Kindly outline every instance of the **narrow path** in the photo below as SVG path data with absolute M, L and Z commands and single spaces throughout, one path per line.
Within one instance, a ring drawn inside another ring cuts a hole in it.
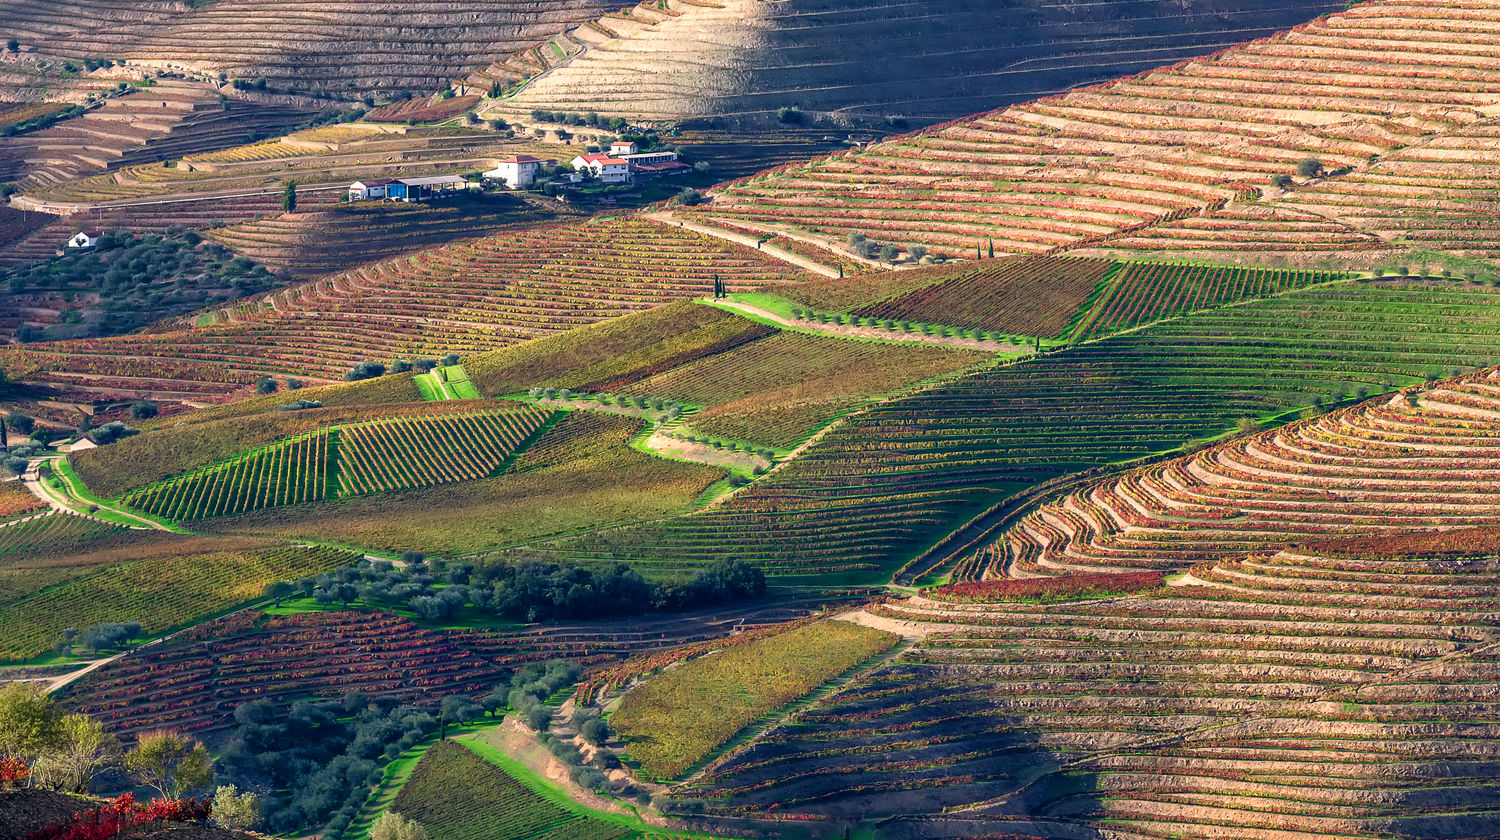
M 822 264 L 808 258 L 768 245 L 762 245 L 757 239 L 744 235 L 680 219 L 667 210 L 643 214 L 643 217 L 668 225 L 673 225 L 702 234 L 743 245 L 768 255 L 821 275 L 832 278 L 837 278 L 841 276 L 838 270 Z
M 237 190 L 209 193 L 170 193 L 148 199 L 119 199 L 89 203 L 77 202 L 55 202 L 24 195 L 13 196 L 10 203 L 16 207 L 55 215 L 68 216 L 100 209 L 124 208 L 254 197 L 282 194 L 282 188 L 266 190 Z M 313 185 L 297 187 L 297 194 L 346 189 L 343 184 L 335 185 Z
M 104 503 L 89 501 L 82 498 L 80 490 L 74 483 L 71 477 L 54 468 L 53 473 L 66 488 L 66 494 L 60 493 L 40 478 L 39 467 L 42 461 L 51 463 L 63 460 L 64 456 L 59 455 L 37 460 L 31 465 L 23 477 L 23 481 L 31 492 L 57 510 L 77 515 L 87 515 L 89 507 L 94 506 L 137 524 L 126 527 L 157 530 L 176 533 L 173 529 L 154 521 L 140 517 Z
M 828 324 L 806 320 L 789 320 L 770 311 L 743 302 L 726 299 L 704 299 L 703 303 L 717 307 L 730 309 L 769 320 L 787 328 L 839 338 L 870 338 L 902 343 L 935 345 L 1016 355 L 1029 352 L 1028 348 L 1006 342 L 923 334 L 915 334 L 892 329 L 844 324 Z
M 82 668 L 56 677 L 50 678 L 47 683 L 47 689 L 48 693 L 54 693 L 94 671 L 112 663 L 126 656 L 136 648 L 133 648 L 103 659 L 95 660 L 85 664 Z

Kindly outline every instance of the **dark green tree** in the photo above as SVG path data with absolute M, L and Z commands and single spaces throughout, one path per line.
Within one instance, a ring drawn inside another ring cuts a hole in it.
M 297 204 L 296 180 L 286 182 L 282 198 L 282 206 L 284 211 L 288 213 L 295 212 Z

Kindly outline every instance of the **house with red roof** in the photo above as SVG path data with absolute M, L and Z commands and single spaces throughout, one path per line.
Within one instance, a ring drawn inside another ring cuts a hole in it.
M 599 182 L 612 184 L 627 183 L 632 179 L 629 161 L 604 154 L 587 154 L 573 158 L 571 163 L 575 171 L 582 173 L 588 170 Z
M 498 159 L 496 168 L 481 173 L 484 179 L 494 181 L 499 181 L 509 188 L 514 189 L 529 187 L 535 183 L 537 173 L 541 166 L 554 162 L 523 154 Z
M 394 179 L 369 179 L 367 180 L 353 182 L 348 189 L 349 200 L 364 200 L 383 199 L 387 197 L 387 191 L 389 186 L 394 183 Z

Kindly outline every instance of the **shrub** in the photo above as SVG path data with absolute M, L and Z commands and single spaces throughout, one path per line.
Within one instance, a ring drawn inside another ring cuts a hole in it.
M 371 826 L 370 833 L 370 840 L 429 840 L 426 830 L 418 823 L 405 817 L 394 811 L 389 811 L 380 815 Z
M 113 421 L 88 431 L 87 437 L 96 444 L 102 446 L 133 435 L 138 434 L 138 430 L 127 426 L 119 421 Z
M 597 746 L 607 741 L 610 734 L 608 726 L 600 718 L 592 718 L 583 723 L 580 729 L 580 735 L 587 743 Z
M 261 802 L 259 797 L 249 791 L 241 793 L 234 784 L 218 786 L 212 798 L 212 817 L 214 822 L 224 829 L 241 831 L 253 828 L 259 820 Z

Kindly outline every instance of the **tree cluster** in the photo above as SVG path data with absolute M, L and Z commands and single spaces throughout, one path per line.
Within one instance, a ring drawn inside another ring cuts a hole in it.
M 490 585 L 489 609 L 506 618 L 529 621 L 642 614 L 651 610 L 677 611 L 763 595 L 766 583 L 762 571 L 739 560 L 723 560 L 698 572 L 687 581 L 649 582 L 623 563 L 600 569 L 563 565 L 542 561 L 490 564 L 477 570 L 478 586 Z
M 64 630 L 59 640 L 54 646 L 54 652 L 60 655 L 71 655 L 75 648 L 81 648 L 93 655 L 107 650 L 120 650 L 140 634 L 142 626 L 139 622 L 131 621 L 120 623 L 104 623 L 79 630 L 73 627 Z
M 572 740 L 555 737 L 549 732 L 541 732 L 537 738 L 559 761 L 568 767 L 570 778 L 581 787 L 601 793 L 607 793 L 622 797 L 634 797 L 644 805 L 650 802 L 650 793 L 632 784 L 628 779 L 612 780 L 605 774 L 622 766 L 618 756 L 605 746 L 611 735 L 608 725 L 593 710 L 581 708 L 575 710 L 570 722 L 582 741 L 592 747 L 590 757 L 585 761 L 583 753 Z
M 385 375 L 387 371 L 386 365 L 370 361 L 362 361 L 353 365 L 343 378 L 347 381 L 358 381 L 375 378 Z
M 553 111 L 544 109 L 535 109 L 530 113 L 533 121 L 599 128 L 606 128 L 617 132 L 625 130 L 628 126 L 628 122 L 624 118 L 618 117 L 606 119 L 591 111 L 582 113 L 574 112 Z
M 488 709 L 501 709 L 506 704 L 517 711 L 528 726 L 539 732 L 545 732 L 550 726 L 554 712 L 546 701 L 559 690 L 576 682 L 581 670 L 576 664 L 563 661 L 552 661 L 545 664 L 535 663 L 529 664 L 513 675 L 507 683 L 500 684 L 483 702 Z
M 894 262 L 900 255 L 902 249 L 894 243 L 884 243 L 868 238 L 864 233 L 852 232 L 846 238 L 846 244 L 851 252 L 866 259 L 879 259 L 889 264 Z M 913 245 L 906 249 L 914 261 L 920 261 L 927 253 L 925 246 Z
M 24 439 L 19 442 L 12 444 L 0 451 L 0 464 L 8 471 L 16 475 L 20 475 L 25 472 L 29 465 L 29 460 L 45 451 L 45 447 L 40 442 L 29 439 Z
M 242 704 L 235 711 L 236 727 L 217 764 L 219 783 L 260 795 L 260 821 L 266 830 L 282 834 L 327 823 L 335 836 L 349 826 L 372 787 L 380 782 L 384 764 L 437 732 L 439 720 L 427 710 L 398 704 L 394 698 L 371 698 L 355 692 L 338 701 L 297 703 L 288 710 L 264 699 Z
M 324 407 L 321 401 L 315 400 L 299 399 L 292 403 L 284 404 L 278 407 L 280 411 L 294 411 Z
M 510 619 L 530 622 L 643 614 L 651 610 L 678 611 L 764 595 L 765 575 L 752 565 L 736 560 L 722 560 L 682 581 L 649 582 L 624 563 L 602 568 L 561 565 L 543 561 L 503 562 L 478 567 L 468 562 L 446 564 L 427 560 L 420 552 L 408 552 L 401 567 L 387 561 L 369 562 L 293 582 L 281 580 L 267 587 L 266 596 L 279 600 L 299 594 L 329 606 L 347 606 L 358 601 L 377 606 L 404 606 L 430 621 L 446 621 L 467 608 Z
M 125 773 L 133 783 L 153 788 L 161 797 L 173 799 L 207 788 L 212 774 L 212 761 L 205 746 L 174 731 L 144 733 L 128 751 L 95 720 L 84 715 L 69 714 L 52 699 L 42 684 L 31 682 L 11 682 L 0 687 L 0 760 L 8 766 L 11 782 L 28 783 L 38 788 L 77 793 L 89 792 L 95 780 L 107 773 Z
M 159 320 L 273 288 L 276 280 L 267 269 L 216 244 L 202 241 L 193 230 L 165 234 L 104 233 L 95 249 L 83 251 L 72 249 L 62 257 L 17 268 L 5 275 L 4 281 L 10 295 L 60 294 L 66 302 L 94 293 L 98 299 L 63 311 L 60 323 L 44 328 L 22 326 L 15 335 L 22 342 L 120 335 Z
M 121 439 L 137 434 L 139 430 L 127 426 L 122 422 L 118 420 L 94 427 L 87 432 L 87 437 L 96 444 L 101 446 L 109 444 Z

